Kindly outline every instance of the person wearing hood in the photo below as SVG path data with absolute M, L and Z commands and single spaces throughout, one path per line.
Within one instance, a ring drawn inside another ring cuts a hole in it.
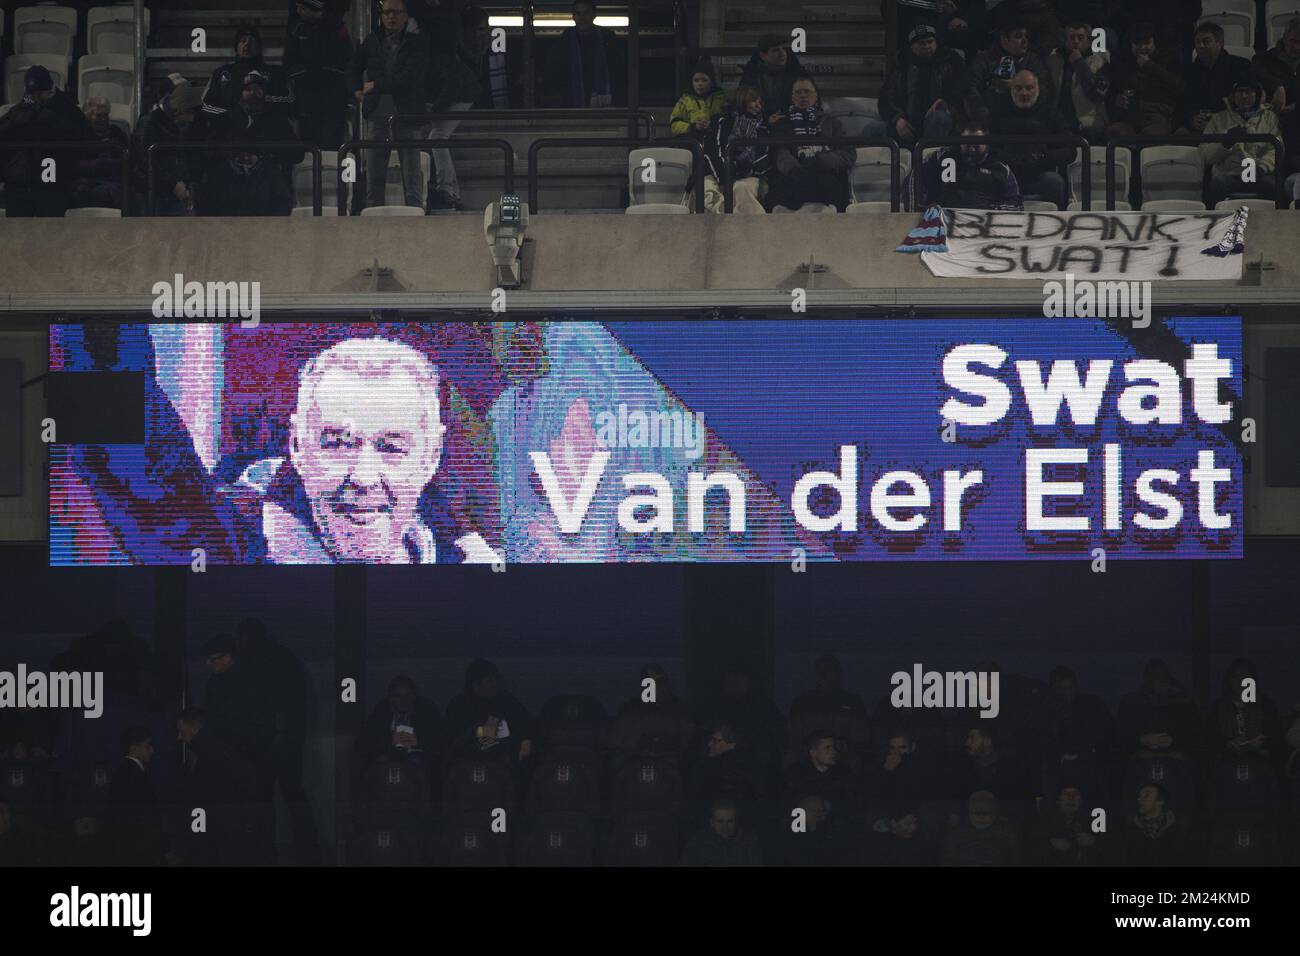
M 325 9 L 325 0 L 297 0 L 296 14 L 286 33 L 284 58 L 285 70 L 295 93 L 299 131 L 304 140 L 324 148 L 336 148 L 347 136 L 346 111 L 349 105 L 345 74 L 353 49 L 347 28 L 337 14 Z
M 742 83 L 733 94 L 731 103 L 722 114 L 714 117 L 704 138 L 704 159 L 708 171 L 705 177 L 705 205 L 707 212 L 718 213 L 725 212 L 725 199 L 722 188 L 727 145 L 733 137 L 740 139 L 756 139 L 770 136 L 763 97 L 757 88 Z M 766 214 L 762 200 L 766 190 L 765 178 L 770 166 L 770 150 L 762 145 L 737 148 L 733 155 L 733 212 L 745 214 Z M 689 205 L 690 197 L 684 201 Z
M 712 62 L 708 57 L 701 59 L 691 77 L 691 88 L 682 94 L 676 103 L 670 116 L 670 133 L 675 136 L 689 135 L 702 142 L 712 123 L 714 117 L 722 113 L 726 103 L 726 94 L 718 87 Z
M 769 210 L 778 205 L 794 210 L 809 202 L 832 204 L 842 213 L 849 202 L 848 173 L 857 155 L 852 147 L 817 145 L 816 140 L 821 137 L 845 137 L 842 122 L 822 109 L 816 84 L 811 76 L 805 75 L 797 79 L 792 88 L 792 104 L 788 114 L 773 127 L 773 137 L 807 137 L 808 145 L 775 147 L 773 161 L 775 168 L 766 201 Z
M 289 116 L 295 104 L 295 95 L 283 69 L 265 62 L 263 55 L 263 43 L 260 33 L 255 27 L 245 26 L 236 33 L 235 42 L 236 59 L 217 68 L 211 76 L 202 96 L 203 104 L 215 110 L 229 110 L 238 106 L 244 89 L 244 79 L 249 72 L 255 70 L 267 77 L 267 89 L 266 102 L 268 107 Z
M 971 65 L 974 82 L 987 107 L 994 112 L 1010 103 L 1011 78 L 1023 70 L 1029 70 L 1039 78 L 1040 85 L 1049 92 L 1048 101 L 1053 98 L 1049 71 L 1042 58 L 1029 48 L 1029 30 L 1023 19 L 1012 17 L 1003 25 L 990 48 L 976 55 Z
M 1211 179 L 1207 189 L 1207 202 L 1211 209 L 1219 201 L 1233 195 L 1272 196 L 1275 191 L 1276 151 L 1270 144 L 1263 142 L 1246 142 L 1228 143 L 1203 143 L 1199 147 L 1204 164 L 1211 166 Z M 1208 135 L 1255 133 L 1281 137 L 1281 126 L 1277 115 L 1263 99 L 1263 88 L 1252 79 L 1243 79 L 1234 86 L 1232 94 L 1224 100 L 1224 108 L 1210 117 L 1203 131 Z M 1255 162 L 1255 182 L 1243 181 L 1244 162 L 1249 158 Z
M 925 159 L 921 169 L 921 206 L 937 204 L 948 208 L 1023 210 L 1023 201 L 1017 179 L 1008 165 L 994 158 L 988 144 L 964 144 L 958 147 L 947 147 Z M 990 124 L 982 112 L 966 122 L 960 132 L 962 136 L 989 136 Z M 941 175 L 945 159 L 956 159 L 955 174 L 951 182 Z
M 13 144 L 51 142 L 90 142 L 96 139 L 90 124 L 69 94 L 55 88 L 52 76 L 44 66 L 34 65 L 27 70 L 24 79 L 25 96 L 0 121 L 0 144 Z M 6 187 L 6 213 L 8 217 L 58 217 L 64 215 L 69 203 L 72 176 L 60 176 L 53 182 L 42 181 L 43 161 L 51 155 L 48 150 L 7 149 L 0 153 L 0 162 Z M 72 169 L 78 159 L 84 159 L 87 153 L 55 153 L 56 168 Z
M 1092 27 L 1087 21 L 1076 19 L 1066 24 L 1064 45 L 1054 50 L 1046 60 L 1053 87 L 1056 91 L 1056 107 L 1069 126 L 1083 135 L 1092 144 L 1102 143 L 1107 122 L 1106 99 L 1110 84 L 1110 58 L 1108 52 L 1092 51 Z
M 766 108 L 769 112 L 768 125 L 773 126 L 782 119 L 791 106 L 793 86 L 797 78 L 806 74 L 796 55 L 788 49 L 789 39 L 776 34 L 767 34 L 758 39 L 755 51 L 742 69 L 741 84 L 756 87 L 762 94 Z
M 869 121 L 862 130 L 865 136 L 893 136 L 903 143 L 913 143 L 918 136 L 925 138 L 951 137 L 955 134 L 957 116 L 968 115 L 979 107 L 979 98 L 972 78 L 961 56 L 953 50 L 940 48 L 934 27 L 923 23 L 914 28 L 909 35 L 910 48 L 884 86 L 879 99 L 880 121 Z
M 147 191 L 147 164 L 150 147 L 157 144 L 191 142 L 200 138 L 196 120 L 202 107 L 201 92 L 191 84 L 181 84 L 160 99 L 137 127 L 135 156 L 137 190 L 142 193 Z M 160 150 L 154 155 L 155 179 L 153 200 L 154 214 L 168 216 L 194 214 L 194 185 L 199 178 L 199 158 L 196 153 Z
M 1009 165 L 1016 177 L 1023 196 L 1041 198 L 1064 208 L 1066 201 L 1066 181 L 1058 170 L 1074 158 L 1076 147 L 1059 144 L 1035 143 L 1030 145 L 1008 145 L 997 148 L 998 157 Z M 993 116 L 994 133 L 998 135 L 1048 137 L 1066 135 L 1070 130 L 1060 115 L 1041 94 L 1038 77 L 1029 70 L 1022 70 L 1013 77 L 1010 104 L 1000 108 Z
M 388 118 L 398 114 L 421 114 L 425 112 L 431 54 L 429 45 L 416 20 L 408 16 L 404 0 L 383 0 L 380 31 L 370 34 L 358 48 L 348 68 L 348 87 L 362 105 L 366 139 L 386 141 L 388 135 Z M 365 149 L 366 185 L 366 206 L 384 205 L 389 147 Z M 425 198 L 418 149 L 400 148 L 398 152 L 405 204 L 422 208 Z M 400 125 L 395 131 L 398 138 L 419 138 L 423 127 L 416 125 Z
M 1274 47 L 1255 56 L 1252 62 L 1252 75 L 1262 86 L 1273 110 L 1278 116 L 1287 149 L 1286 167 L 1284 173 L 1288 178 L 1287 194 L 1295 197 L 1295 186 L 1300 183 L 1300 121 L 1300 110 L 1296 109 L 1300 101 L 1300 17 L 1295 17 L 1286 24 L 1283 35 Z

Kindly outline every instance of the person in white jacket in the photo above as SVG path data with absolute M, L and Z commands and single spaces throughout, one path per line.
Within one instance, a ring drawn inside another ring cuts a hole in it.
M 1225 143 L 1204 143 L 1199 147 L 1204 163 L 1212 167 L 1211 180 L 1207 190 L 1207 204 L 1212 208 L 1218 202 L 1230 196 L 1261 196 L 1270 199 L 1275 193 L 1276 152 L 1271 144 L 1264 142 Z M 1259 133 L 1281 137 L 1279 117 L 1263 99 L 1263 88 L 1253 80 L 1243 80 L 1235 84 L 1232 94 L 1225 99 L 1225 108 L 1211 117 L 1204 130 L 1205 135 Z

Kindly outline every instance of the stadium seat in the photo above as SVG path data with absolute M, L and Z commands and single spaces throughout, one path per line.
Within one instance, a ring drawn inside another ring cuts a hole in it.
M 423 864 L 424 842 L 419 829 L 394 827 L 377 827 L 368 829 L 361 834 L 355 849 L 356 863 L 360 865 L 379 866 L 410 866 Z
M 594 848 L 593 829 L 588 819 L 580 813 L 551 813 L 538 819 L 521 842 L 517 862 L 524 866 L 545 866 L 576 867 L 591 866 L 594 861 Z
M 1267 209 L 1276 209 L 1276 200 L 1259 197 L 1241 197 L 1237 198 L 1227 198 L 1220 201 L 1213 208 L 1220 211 L 1225 210 L 1232 211 L 1244 205 L 1252 210 Z
M 1025 211 L 1059 211 L 1059 207 L 1054 203 L 1049 201 L 1028 199 L 1023 201 L 1023 207 Z
M 133 6 L 120 4 L 115 6 L 93 8 L 87 11 L 87 52 L 91 54 L 122 54 L 134 56 L 134 17 Z M 149 8 L 145 7 L 145 32 L 147 37 L 151 25 Z
M 625 214 L 634 215 L 653 215 L 660 214 L 669 215 L 688 214 L 692 213 L 693 209 L 679 203 L 647 203 L 638 205 L 633 205 L 626 208 Z
M 891 153 L 887 147 L 861 147 L 856 150 L 855 164 L 850 173 L 850 194 L 852 203 L 879 201 L 889 202 L 890 197 L 890 175 Z M 911 169 L 911 153 L 903 149 L 899 155 L 900 169 L 899 177 L 900 189 Z
M 435 840 L 434 863 L 440 866 L 501 866 L 507 863 L 511 830 L 508 822 L 506 833 L 493 833 L 490 819 L 486 813 L 460 814 L 445 824 L 439 831 Z
M 1267 0 L 1265 14 L 1268 48 L 1273 48 L 1282 37 L 1287 24 L 1294 18 L 1300 17 L 1300 0 Z
M 878 99 L 871 97 L 828 97 L 823 104 L 827 112 L 840 120 L 844 128 L 845 135 L 855 137 L 863 135 L 863 129 L 868 120 L 880 120 Z
M 1132 211 L 1131 203 L 1126 200 L 1119 200 L 1117 199 L 1115 203 L 1115 211 Z M 1067 206 L 1067 211 L 1082 211 L 1083 207 L 1081 201 L 1076 199 L 1069 202 Z M 1104 209 L 1104 196 L 1101 202 L 1094 199 L 1093 206 L 1091 211 L 1096 211 Z
M 596 699 L 587 695 L 565 694 L 552 697 L 543 705 L 534 728 L 534 737 L 544 759 L 558 759 L 583 763 L 595 769 L 599 767 L 600 750 L 608 732 L 609 718 L 604 706 Z
M 598 777 L 592 766 L 586 763 L 569 762 L 562 757 L 548 760 L 534 771 L 531 779 L 528 805 L 531 813 L 558 811 L 593 813 L 599 809 L 600 790 Z
M 321 178 L 322 202 L 324 206 L 337 208 L 338 168 L 338 152 L 334 150 L 321 150 Z M 293 178 L 295 205 L 310 207 L 312 203 L 312 164 L 310 154 L 293 168 Z M 401 205 L 400 196 L 395 204 Z
M 134 124 L 137 119 L 132 105 L 123 103 L 110 103 L 110 122 L 124 131 L 130 137 L 134 129 Z
M 1092 146 L 1090 152 L 1091 190 L 1094 207 L 1104 206 L 1106 194 L 1106 147 Z M 1132 158 L 1131 151 L 1125 147 L 1118 147 L 1115 152 L 1115 193 L 1117 200 L 1127 197 L 1131 172 Z M 1075 159 L 1069 164 L 1068 175 L 1071 197 L 1082 197 L 1082 160 L 1081 151 L 1076 151 Z
M 639 810 L 674 810 L 682 792 L 682 779 L 675 761 L 665 758 L 639 757 L 627 761 L 612 773 L 613 800 L 616 811 Z
M 57 54 L 70 59 L 73 53 L 73 45 L 77 30 L 77 10 L 71 7 L 46 5 L 20 7 L 14 11 L 14 52 L 18 54 L 45 53 Z
M 1168 200 L 1149 200 L 1141 204 L 1140 211 L 1181 212 L 1206 211 L 1206 205 L 1200 200 L 1170 199 Z
M 688 150 L 658 147 L 631 150 L 628 159 L 628 177 L 630 205 L 657 203 L 671 204 L 680 203 L 686 193 L 693 171 L 693 156 Z M 654 160 L 654 182 L 643 182 L 644 164 L 647 159 Z
M 1224 48 L 1226 53 L 1240 57 L 1250 62 L 1256 54 L 1254 48 L 1250 46 L 1226 44 Z
M 1143 149 L 1140 154 L 1143 206 L 1150 200 L 1162 200 L 1177 199 L 1200 201 L 1202 197 L 1204 165 L 1197 147 L 1187 146 L 1155 146 Z
M 10 103 L 18 103 L 25 96 L 24 83 L 26 71 L 33 65 L 44 65 L 52 75 L 56 88 L 66 90 L 66 85 L 69 74 L 69 58 L 59 54 L 35 53 L 33 54 L 14 54 L 7 58 L 4 65 L 5 79 L 6 101 Z
M 16 104 L 10 103 L 0 104 L 0 117 L 3 117 Z
M 500 808 L 510 809 L 514 806 L 514 784 L 509 771 L 500 759 L 466 760 L 454 762 L 447 770 L 444 790 L 446 805 L 464 811 L 484 811 Z
M 883 212 L 887 213 L 891 211 L 891 204 L 887 201 L 867 201 L 851 203 L 846 207 L 846 212 L 852 214 L 863 214 Z
M 373 207 L 367 207 L 361 211 L 360 216 L 391 217 L 413 217 L 426 215 L 422 207 L 399 205 L 384 205 Z
M 604 865 L 620 867 L 629 866 L 672 866 L 678 859 L 678 835 L 675 820 L 671 814 L 639 812 L 619 816 L 602 842 L 602 861 Z
M 119 103 L 134 107 L 137 98 L 134 89 L 134 57 L 117 54 L 88 54 L 78 60 L 78 101 L 83 104 L 91 96 L 104 96 L 111 103 Z
M 99 207 L 80 207 L 66 210 L 65 217 L 72 218 L 121 218 L 121 210 L 117 208 Z
M 296 206 L 291 211 L 291 217 L 314 217 L 313 207 L 309 206 Z M 338 217 L 338 210 L 336 206 L 323 205 L 321 215 L 326 217 L 331 216 Z
M 1223 28 L 1225 46 L 1231 45 L 1253 47 L 1255 32 L 1255 0 L 1206 0 L 1201 5 L 1201 13 L 1197 24 L 1207 21 L 1215 22 Z

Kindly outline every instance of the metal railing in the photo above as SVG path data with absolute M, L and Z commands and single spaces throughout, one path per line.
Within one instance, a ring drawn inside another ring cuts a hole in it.
M 131 182 L 130 149 L 115 143 L 97 142 L 38 141 L 27 143 L 0 143 L 0 154 L 19 150 L 54 153 L 67 152 L 79 152 L 92 153 L 115 152 L 121 154 L 121 185 L 122 191 L 120 207 L 123 216 L 130 214 Z M 62 177 L 63 171 L 56 171 Z
M 722 189 L 724 196 L 724 208 L 727 213 L 733 212 L 734 188 L 734 151 L 739 148 L 753 146 L 767 146 L 773 149 L 792 146 L 859 147 L 886 147 L 891 151 L 890 177 L 891 211 L 900 211 L 901 184 L 900 149 L 896 141 L 888 137 L 830 137 L 784 136 L 780 137 L 746 138 L 732 138 L 728 143 L 725 151 Z M 845 172 L 846 179 L 850 179 L 853 170 L 851 165 Z
M 311 144 L 300 141 L 279 140 L 275 141 L 229 141 L 166 143 L 157 143 L 149 147 L 147 154 L 147 209 L 150 216 L 155 215 L 155 157 L 158 152 L 220 152 L 225 153 L 246 151 L 261 154 L 273 154 L 281 152 L 312 153 L 312 175 L 313 215 L 321 216 L 322 191 L 321 172 L 321 149 Z M 288 169 L 294 164 L 285 164 Z
M 1120 147 L 1127 147 L 1139 154 L 1142 148 L 1160 146 L 1196 146 L 1212 143 L 1235 144 L 1256 142 L 1272 144 L 1275 152 L 1274 176 L 1276 193 L 1275 208 L 1286 208 L 1289 204 L 1284 192 L 1286 150 L 1284 142 L 1279 136 L 1263 133 L 1248 133 L 1235 135 L 1226 134 L 1180 134 L 1137 136 L 1113 136 L 1106 143 L 1106 191 L 1108 208 L 1113 208 L 1115 199 L 1115 185 L 1114 170 L 1115 150 Z M 1140 164 L 1134 156 L 1134 162 L 1140 171 Z
M 959 146 L 964 144 L 998 146 L 1015 146 L 1019 145 L 1038 146 L 1071 146 L 1082 151 L 1081 188 L 1083 195 L 1080 199 L 1082 209 L 1091 210 L 1091 146 L 1081 134 L 1031 135 L 1012 135 L 996 135 L 920 138 L 911 146 L 912 158 L 911 182 L 912 204 L 916 208 L 917 178 L 922 165 L 922 155 L 925 148 Z M 1066 184 L 1068 202 L 1069 183 L 1067 175 Z M 1113 199 L 1109 207 L 1113 209 Z
M 340 146 L 338 152 L 339 161 L 337 187 L 340 215 L 346 215 L 344 199 L 344 156 L 350 154 L 360 156 L 368 149 L 413 149 L 421 151 L 437 148 L 475 148 L 496 149 L 502 153 L 504 163 L 503 178 L 503 193 L 514 192 L 515 172 L 513 147 L 508 141 L 496 138 L 467 137 L 454 139 L 425 139 L 353 140 Z
M 580 148 L 677 148 L 690 151 L 693 158 L 692 174 L 695 203 L 695 212 L 704 212 L 703 149 L 699 143 L 689 138 L 671 141 L 630 138 L 616 138 L 600 139 L 565 137 L 540 138 L 531 144 L 528 153 L 528 200 L 530 213 L 538 212 L 539 174 L 538 154 L 545 148 L 563 147 Z
M 746 46 L 722 46 L 700 47 L 680 46 L 676 48 L 674 59 L 674 73 L 675 89 L 685 89 L 690 76 L 685 71 L 688 66 L 702 57 L 740 57 L 751 56 L 755 51 L 753 44 Z M 804 53 L 796 54 L 804 66 L 812 66 L 814 60 L 823 57 L 885 56 L 887 51 L 885 45 L 858 44 L 842 46 L 818 46 Z
M 413 125 L 452 121 L 462 122 L 483 121 L 584 121 L 591 123 L 603 121 L 627 121 L 629 125 L 636 123 L 635 137 L 641 135 L 641 124 L 645 123 L 645 138 L 654 138 L 655 116 L 648 110 L 601 108 L 576 109 L 570 108 L 543 108 L 497 110 L 493 109 L 401 114 L 390 115 L 387 124 L 387 138 L 393 138 L 397 124 Z

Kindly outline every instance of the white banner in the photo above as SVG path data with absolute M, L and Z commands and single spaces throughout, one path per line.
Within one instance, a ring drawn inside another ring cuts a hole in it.
M 1248 212 L 1244 207 L 1234 211 L 1176 212 L 1132 211 L 1024 212 L 989 210 L 943 209 L 941 234 L 927 241 L 947 250 L 923 249 L 921 258 L 935 276 L 1059 280 L 1072 273 L 1077 279 L 1138 280 L 1238 280 L 1242 274 L 1244 229 Z

